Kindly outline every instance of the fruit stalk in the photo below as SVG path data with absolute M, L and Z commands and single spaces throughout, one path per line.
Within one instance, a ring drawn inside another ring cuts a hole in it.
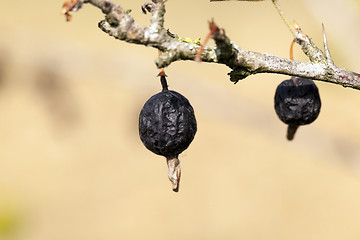
M 162 87 L 162 92 L 168 91 L 168 87 L 166 77 L 165 76 L 161 76 L 161 79 L 160 79 Z

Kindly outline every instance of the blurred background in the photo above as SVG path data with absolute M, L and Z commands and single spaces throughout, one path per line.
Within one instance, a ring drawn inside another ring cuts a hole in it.
M 360 199 L 360 91 L 317 81 L 323 105 L 318 119 L 312 125 L 300 127 L 293 142 L 286 141 L 286 126 L 277 117 L 273 108 L 273 99 L 276 86 L 288 76 L 264 74 L 249 77 L 235 85 L 230 82 L 227 73 L 231 70 L 222 65 L 190 62 L 176 62 L 166 69 L 170 88 L 185 95 L 194 107 L 198 123 L 198 132 L 192 144 L 180 157 L 182 168 L 182 179 L 179 193 L 172 192 L 167 176 L 167 166 L 164 158 L 153 154 L 144 147 L 138 137 L 138 114 L 146 100 L 161 89 L 154 61 L 157 56 L 157 50 L 116 40 L 99 30 L 96 24 L 105 17 L 97 8 L 87 4 L 67 23 L 61 13 L 62 0 L 3 1 L 0 15 L 0 239 L 48 240 L 189 239 L 204 240 L 227 239 L 267 240 L 334 239 L 360 239 Z M 204 38 L 208 32 L 207 21 L 213 18 L 220 27 L 225 28 L 227 35 L 242 48 L 287 58 L 292 37 L 270 1 L 256 3 L 240 2 L 211 3 L 206 0 L 167 1 L 166 28 L 182 37 Z M 288 17 L 295 20 L 317 45 L 322 47 L 321 23 L 325 23 L 329 44 L 335 63 L 341 67 L 360 72 L 360 27 L 360 0 L 293 0 L 280 2 Z M 149 16 L 141 13 L 139 0 L 123 0 L 120 5 L 130 10 L 138 24 L 149 24 Z M 297 46 L 294 59 L 308 61 Z

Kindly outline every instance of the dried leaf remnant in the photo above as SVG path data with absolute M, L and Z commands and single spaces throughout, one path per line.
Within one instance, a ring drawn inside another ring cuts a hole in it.
M 66 19 L 66 21 L 71 21 L 72 17 L 69 12 L 72 11 L 76 11 L 81 8 L 83 2 L 80 0 L 68 0 L 63 4 L 61 13 L 65 15 Z

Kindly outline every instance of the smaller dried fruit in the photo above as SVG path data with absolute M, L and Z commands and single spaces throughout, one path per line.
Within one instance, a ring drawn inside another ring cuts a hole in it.
M 276 90 L 275 97 L 275 110 L 277 114 L 281 121 L 288 125 L 287 139 L 292 140 L 297 129 L 300 125 L 304 125 L 312 123 L 318 116 L 320 112 L 321 106 L 321 102 L 319 94 L 318 89 L 315 84 L 311 79 L 296 77 L 290 77 L 292 79 L 286 80 L 279 84 Z

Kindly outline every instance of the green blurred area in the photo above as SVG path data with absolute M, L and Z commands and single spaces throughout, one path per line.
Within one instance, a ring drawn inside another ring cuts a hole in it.
M 293 142 L 288 142 L 285 137 L 286 126 L 278 119 L 273 108 L 273 99 L 276 87 L 287 76 L 264 74 L 251 76 L 235 85 L 230 82 L 227 74 L 230 70 L 225 66 L 213 64 L 189 62 L 176 62 L 167 68 L 169 88 L 178 91 L 188 98 L 194 108 L 198 123 L 198 132 L 191 146 L 181 155 L 182 177 L 179 194 L 173 193 L 168 179 L 165 159 L 150 152 L 143 146 L 138 136 L 137 124 L 139 111 L 147 99 L 161 89 L 154 61 L 157 56 L 157 50 L 115 40 L 98 29 L 97 23 L 105 17 L 99 10 L 87 4 L 68 23 L 60 13 L 62 1 L 19 1 L 4 1 L 0 12 L 0 239 L 49 240 L 182 239 L 244 239 L 289 240 L 306 239 L 347 240 L 360 238 L 360 158 L 359 91 L 317 81 L 323 105 L 318 119 L 312 125 L 300 127 Z M 207 21 L 213 18 L 241 48 L 288 58 L 292 36 L 269 1 L 256 3 L 242 2 L 211 3 L 207 1 L 167 1 L 165 27 L 178 35 L 195 39 L 205 37 L 208 31 Z M 321 22 L 325 24 L 330 48 L 337 66 L 360 72 L 359 1 L 347 0 L 303 0 L 279 1 L 290 19 L 294 19 L 318 46 L 322 46 Z M 149 24 L 149 16 L 141 13 L 141 0 L 125 0 L 120 2 L 125 9 L 132 9 L 131 13 L 139 24 Z M 309 61 L 297 46 L 294 57 L 298 60 Z
M 17 232 L 19 228 L 19 217 L 15 215 L 16 214 L 12 212 L 7 208 L 3 210 L 5 211 L 1 213 L 0 214 L 0 234 L 1 238 L 5 238 L 7 237 L 14 236 Z

